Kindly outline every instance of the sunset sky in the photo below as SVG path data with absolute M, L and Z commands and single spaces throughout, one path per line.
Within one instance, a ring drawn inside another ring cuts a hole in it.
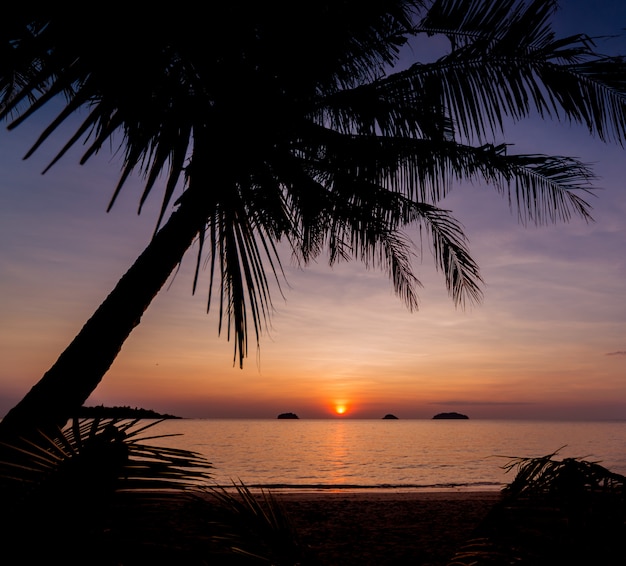
M 302 270 L 284 259 L 288 282 L 273 296 L 275 312 L 256 352 L 253 339 L 243 370 L 233 363 L 233 343 L 218 335 L 216 313 L 206 314 L 206 284 L 193 296 L 190 289 L 196 251 L 192 248 L 171 284 L 158 295 L 88 404 L 129 405 L 191 417 L 274 417 L 289 410 L 306 419 L 336 416 L 335 407 L 345 406 L 344 418 L 379 418 L 390 412 L 401 418 L 428 418 L 441 411 L 458 411 L 475 418 L 626 419 L 626 150 L 591 139 L 583 128 L 532 120 L 510 130 L 506 139 L 516 152 L 570 155 L 594 165 L 599 191 L 591 198 L 595 223 L 580 221 L 546 227 L 521 227 L 502 199 L 490 187 L 458 187 L 445 203 L 463 224 L 486 283 L 481 305 L 456 310 L 424 242 L 422 259 L 416 258 L 416 272 L 422 282 L 419 311 L 410 313 L 395 295 L 385 273 L 367 270 L 358 262 L 328 267 L 325 258 Z M 35 117 L 13 132 L 0 131 L 0 416 L 4 415 L 37 381 L 52 364 L 149 241 L 160 202 L 156 192 L 140 216 L 136 216 L 141 182 L 130 183 L 111 212 L 104 212 L 119 174 L 119 158 L 104 154 L 80 167 L 75 151 L 42 176 L 41 171 L 60 147 L 61 139 L 48 144 L 27 161 L 21 159 L 45 124 Z M 581 1 L 563 0 L 557 27 L 561 33 L 616 34 L 626 27 L 626 4 L 620 0 Z M 599 52 L 626 52 L 625 39 L 599 41 Z

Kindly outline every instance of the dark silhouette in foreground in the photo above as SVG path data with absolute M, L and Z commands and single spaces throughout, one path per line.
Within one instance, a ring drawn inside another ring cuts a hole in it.
M 517 468 L 517 474 L 513 482 L 504 488 L 502 501 L 496 504 L 468 541 L 457 552 L 449 564 L 457 566 L 494 566 L 514 564 L 520 566 L 588 565 L 626 565 L 626 477 L 612 472 L 597 463 L 576 458 L 554 459 L 558 451 L 545 457 L 514 459 L 504 468 L 509 471 Z

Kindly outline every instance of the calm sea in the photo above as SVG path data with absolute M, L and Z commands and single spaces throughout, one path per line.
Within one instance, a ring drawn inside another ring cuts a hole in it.
M 611 471 L 626 475 L 626 421 L 604 422 L 561 422 L 470 420 L 326 420 L 184 419 L 163 421 L 150 431 L 155 434 L 176 434 L 181 436 L 155 440 L 149 443 L 188 449 L 201 454 L 214 465 L 213 478 L 217 484 L 228 485 L 240 480 L 249 486 L 261 486 L 284 489 L 347 490 L 361 489 L 484 490 L 499 489 L 514 479 L 514 472 L 506 473 L 502 467 L 514 457 L 535 457 L 544 456 L 561 449 L 556 457 L 580 457 L 600 463 Z

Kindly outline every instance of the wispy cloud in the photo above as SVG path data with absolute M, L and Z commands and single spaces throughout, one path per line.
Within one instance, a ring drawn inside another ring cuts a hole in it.
M 614 352 L 610 352 L 604 355 L 609 356 L 626 356 L 626 351 L 616 351 Z
M 536 403 L 528 402 L 518 402 L 496 401 L 474 401 L 452 400 L 447 401 L 436 401 L 429 404 L 436 405 L 448 405 L 455 406 L 453 405 L 476 406 L 514 406 L 529 405 L 533 405 Z

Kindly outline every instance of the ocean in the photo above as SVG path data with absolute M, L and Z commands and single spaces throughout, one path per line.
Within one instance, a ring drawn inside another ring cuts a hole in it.
M 183 419 L 162 421 L 145 435 L 177 435 L 151 440 L 145 443 L 188 449 L 203 455 L 212 465 L 212 479 L 217 485 L 232 486 L 233 482 L 242 482 L 250 487 L 297 490 L 360 490 L 364 489 L 429 490 L 499 490 L 514 479 L 515 471 L 506 472 L 503 467 L 513 459 L 545 456 L 558 451 L 554 458 L 575 457 L 597 462 L 611 471 L 626 475 L 626 421 L 578 422 L 484 420 L 382 420 L 330 419 L 309 420 L 235 419 Z

